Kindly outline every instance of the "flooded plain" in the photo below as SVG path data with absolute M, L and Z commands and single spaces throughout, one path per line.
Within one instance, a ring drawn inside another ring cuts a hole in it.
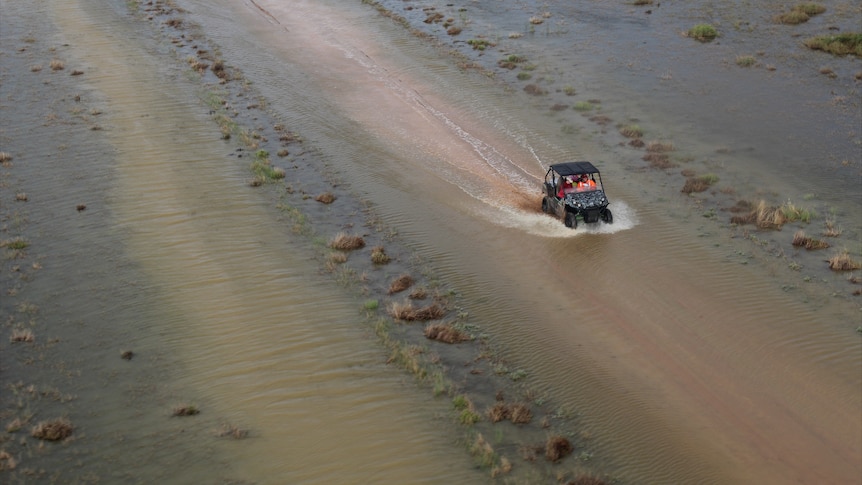
M 462 71 L 453 55 L 364 4 L 329 1 L 190 2 L 182 2 L 186 17 L 216 43 L 221 57 L 236 68 L 330 173 L 371 205 L 380 218 L 456 292 L 468 321 L 486 333 L 512 370 L 576 425 L 576 464 L 625 483 L 857 483 L 862 469 L 862 352 L 859 301 L 845 275 L 822 269 L 823 255 L 801 254 L 787 242 L 797 226 L 770 233 L 733 227 L 721 206 L 742 197 L 805 200 L 844 227 L 839 242 L 860 258 L 860 206 L 857 59 L 827 59 L 839 80 L 800 72 L 814 54 L 795 51 L 774 25 L 759 29 L 712 12 L 728 33 L 719 44 L 701 45 L 678 34 L 699 16 L 667 1 L 647 14 L 628 5 L 502 2 L 457 5 L 381 2 L 417 29 L 440 28 L 422 21 L 434 6 L 464 29 L 452 47 L 490 70 L 509 53 L 526 56 L 535 67 L 528 71 L 547 96 L 525 94 L 513 72 Z M 250 174 L 223 140 L 168 43 L 150 43 L 147 25 L 133 20 L 122 3 L 41 2 L 42 11 L 59 29 L 48 42 L 83 70 L 93 105 L 77 117 L 77 137 L 42 147 L 26 129 L 4 123 L 3 150 L 25 159 L 59 161 L 54 152 L 67 149 L 104 166 L 102 201 L 75 213 L 73 198 L 32 210 L 29 224 L 43 227 L 39 252 L 59 266 L 50 284 L 37 277 L 3 308 L 21 320 L 21 301 L 45 301 L 39 319 L 115 315 L 112 329 L 152 364 L 125 398 L 89 415 L 74 412 L 83 429 L 106 430 L 69 444 L 93 451 L 92 460 L 111 458 L 129 476 L 208 481 L 229 477 L 259 483 L 325 483 L 349 476 L 354 483 L 474 483 L 489 480 L 457 442 L 456 424 L 440 426 L 448 406 L 390 365 L 360 317 L 361 302 L 321 273 L 312 242 L 296 233 L 266 198 L 245 183 Z M 572 231 L 538 211 L 538 185 L 549 163 L 572 159 L 597 160 L 611 198 L 615 223 Z M 683 167 L 651 171 L 613 125 L 639 123 L 652 139 L 673 141 Z M 680 194 L 682 169 L 717 173 L 725 190 L 697 198 Z M 727 61 L 758 40 L 784 38 L 758 56 L 776 68 L 744 71 Z M 117 337 L 104 341 L 106 389 L 124 385 Z M 21 177 L 29 193 L 63 193 L 53 185 L 75 178 L 74 163 L 64 177 Z M 245 440 L 200 440 L 206 429 L 227 423 L 251 430 Z M 169 407 L 187 399 L 201 403 L 203 419 L 179 426 Z M 590 98 L 593 110 L 617 121 L 603 126 L 567 106 Z M 122 431 L 130 401 L 150 433 Z M 29 79 L 58 73 L 31 71 L 4 75 L 4 92 Z M 837 1 L 831 23 L 853 22 L 861 13 Z M 799 188 L 795 175 L 813 161 L 824 175 Z M 38 105 L 32 126 L 65 109 Z M 497 46 L 475 53 L 466 39 L 490 38 Z M 99 392 L 70 383 L 82 403 Z M 771 7 L 753 7 L 747 18 L 769 18 Z M 21 111 L 3 94 L 4 110 L 27 120 Z M 169 456 L 190 456 L 199 465 L 187 468 Z M 798 105 L 788 102 L 808 93 L 815 99 Z M 816 233 L 824 216 L 802 227 Z M 101 214 L 101 223 L 70 222 Z M 10 38 L 26 47 L 25 30 Z M 7 1 L 2 8 L 28 18 Z M 82 280 L 97 287 L 76 292 Z M 60 203 L 71 216 L 52 213 Z

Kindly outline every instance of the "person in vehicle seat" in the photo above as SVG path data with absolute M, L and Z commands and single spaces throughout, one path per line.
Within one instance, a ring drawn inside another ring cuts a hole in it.
M 586 191 L 595 190 L 596 186 L 595 181 L 585 174 L 580 176 L 577 186 L 577 191 Z
M 571 193 L 574 189 L 574 184 L 573 180 L 571 176 L 565 176 L 563 182 L 560 186 L 558 193 L 558 197 L 562 198 L 566 194 Z

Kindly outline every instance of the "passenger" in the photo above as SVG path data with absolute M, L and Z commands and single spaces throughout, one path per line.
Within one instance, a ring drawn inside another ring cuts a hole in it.
M 574 184 L 573 180 L 571 176 L 566 176 L 559 190 L 558 195 L 561 199 L 564 195 L 569 193 L 574 190 Z

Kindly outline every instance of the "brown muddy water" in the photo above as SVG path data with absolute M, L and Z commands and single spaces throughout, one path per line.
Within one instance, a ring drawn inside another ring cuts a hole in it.
M 645 170 L 639 154 L 621 145 L 614 128 L 603 129 L 574 112 L 550 112 L 551 101 L 528 96 L 505 81 L 458 70 L 452 58 L 361 3 L 268 1 L 251 3 L 182 1 L 182 6 L 279 115 L 338 178 L 372 203 L 383 219 L 457 291 L 470 322 L 485 331 L 507 360 L 498 373 L 517 375 L 577 424 L 578 447 L 572 460 L 627 483 L 858 483 L 862 468 L 862 354 L 859 303 L 845 277 L 807 266 L 824 257 L 797 254 L 777 236 L 729 227 L 714 198 L 683 198 L 678 173 Z M 30 221 L 4 220 L 8 232 L 28 223 L 48 239 L 36 277 L 2 307 L 20 321 L 29 314 L 20 302 L 43 301 L 37 319 L 66 318 L 84 329 L 110 314 L 117 323 L 81 350 L 105 355 L 98 385 L 57 378 L 54 386 L 85 401 L 105 390 L 126 389 L 103 408 L 79 415 L 84 428 L 116 430 L 70 443 L 92 453 L 72 463 L 106 477 L 156 477 L 179 483 L 234 478 L 263 483 L 471 483 L 487 481 L 439 418 L 446 406 L 383 363 L 383 355 L 357 321 L 359 302 L 335 289 L 310 258 L 314 251 L 245 182 L 249 174 L 217 137 L 217 130 L 165 44 L 151 45 L 145 27 L 131 21 L 120 3 L 41 2 L 35 11 L 4 1 L 2 8 L 34 23 L 43 16 L 57 25 L 43 42 L 59 50 L 27 53 L 4 47 L 3 111 L 30 124 L 4 124 L 2 150 L 60 166 L 51 176 L 15 179 L 31 193 L 64 194 L 63 200 L 30 200 Z M 788 172 L 758 161 L 759 147 L 716 128 L 707 135 L 678 112 L 631 108 L 609 46 L 573 61 L 573 67 L 539 61 L 545 80 L 594 75 L 588 96 L 600 99 L 605 115 L 651 127 L 691 156 L 698 171 L 714 171 L 749 197 L 809 193 L 846 228 L 841 243 L 858 254 L 859 240 L 858 133 L 848 135 L 841 117 L 826 171 L 847 182 L 798 190 Z M 452 6 L 451 16 L 470 28 L 505 44 L 509 31 L 523 32 L 523 44 L 499 48 L 553 58 L 577 24 L 616 25 L 614 15 L 643 28 L 643 13 L 615 12 L 602 2 L 532 28 L 526 19 L 565 4 L 471 4 Z M 600 160 L 615 216 L 614 225 L 568 231 L 560 222 L 538 214 L 537 185 L 548 163 L 570 159 Z M 72 113 L 72 94 L 57 92 L 55 105 L 34 99 L 27 108 L 12 102 L 33 78 L 52 87 L 48 61 L 61 53 L 86 72 L 88 107 L 71 117 L 68 139 L 43 141 L 47 115 Z M 75 163 L 64 163 L 70 153 L 106 167 L 97 202 L 76 212 Z M 655 59 L 655 84 L 697 77 L 698 68 Z M 129 385 L 119 348 L 134 347 L 151 365 Z M 199 439 L 225 422 L 252 430 L 246 440 Z M 194 400 L 204 411 L 197 421 L 169 418 L 171 405 Z M 31 30 L 4 25 L 3 39 L 26 48 Z M 35 450 L 49 477 L 71 463 L 51 462 L 51 453 Z M 89 463 L 90 459 L 116 462 L 114 475 Z M 778 138 L 795 139 L 805 134 L 784 126 Z M 698 112 L 713 110 L 727 100 L 720 97 Z M 807 265 L 801 274 L 787 267 L 796 260 Z M 419 4 L 395 13 L 419 16 Z M 48 283 L 37 274 L 50 269 L 55 277 Z M 26 69 L 38 61 L 46 67 L 37 73 Z M 96 143 L 90 126 L 104 128 Z M 26 386 L 15 397 L 27 404 Z M 751 128 L 764 120 L 744 117 Z M 740 166 L 759 174 L 754 182 Z

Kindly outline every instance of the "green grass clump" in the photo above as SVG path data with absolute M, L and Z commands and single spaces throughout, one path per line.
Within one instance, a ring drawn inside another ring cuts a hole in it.
M 528 80 L 532 78 L 532 76 L 530 73 L 526 72 L 519 72 L 517 76 L 518 79 L 523 81 Z
M 254 159 L 252 163 L 251 168 L 257 179 L 268 182 L 283 179 L 286 175 L 285 171 L 281 168 L 272 166 L 269 157 L 268 151 L 261 149 L 255 152 Z
M 376 300 L 368 300 L 363 304 L 363 308 L 367 311 L 372 311 L 376 310 L 379 306 L 379 302 L 375 299 Z
M 28 247 L 30 243 L 26 239 L 19 237 L 18 237 L 0 242 L 0 247 L 4 247 L 13 250 L 22 250 Z
M 459 423 L 465 425 L 472 425 L 478 422 L 482 418 L 479 414 L 469 409 L 465 409 L 461 411 L 458 419 Z
M 639 126 L 635 124 L 636 125 L 628 125 L 624 126 L 619 130 L 622 135 L 627 138 L 639 138 L 643 137 L 644 132 Z
M 579 111 L 585 112 L 586 111 L 591 111 L 593 108 L 593 104 L 587 101 L 580 101 L 582 102 L 577 102 L 573 107 L 574 110 Z
M 697 40 L 701 42 L 709 42 L 713 40 L 718 36 L 718 32 L 712 25 L 708 24 L 698 24 L 687 31 L 686 35 Z
M 828 53 L 839 56 L 844 56 L 850 54 L 854 55 L 858 57 L 862 57 L 862 33 L 842 33 L 835 35 L 823 35 L 807 39 L 803 42 L 806 47 L 813 50 L 821 50 Z
M 457 410 L 463 410 L 469 408 L 471 404 L 468 398 L 464 395 L 456 395 L 452 400 L 453 407 Z
M 822 13 L 826 11 L 826 7 L 817 3 L 810 2 L 806 2 L 795 6 L 792 10 L 802 12 L 810 16 L 816 15 Z
M 741 67 L 751 67 L 756 64 L 756 60 L 753 56 L 749 55 L 742 55 L 736 57 L 736 64 Z
M 471 46 L 474 50 L 478 50 L 483 51 L 489 47 L 493 47 L 495 44 L 485 39 L 471 39 L 467 41 L 467 44 Z

